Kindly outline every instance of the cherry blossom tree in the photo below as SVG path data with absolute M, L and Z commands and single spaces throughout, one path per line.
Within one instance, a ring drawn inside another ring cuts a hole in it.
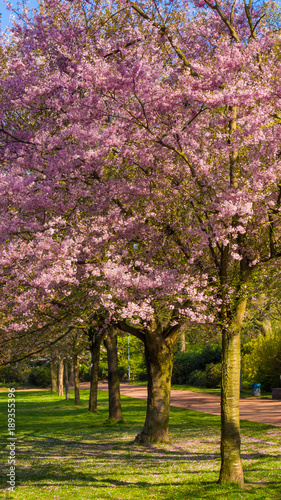
M 279 35 L 272 32 L 264 22 L 265 8 L 254 8 L 251 3 L 201 0 L 195 3 L 196 11 L 186 5 L 186 16 L 177 4 L 120 2 L 116 10 L 95 10 L 96 17 L 88 16 L 92 5 L 84 5 L 84 17 L 79 15 L 80 2 L 46 2 L 46 11 L 14 29 L 13 40 L 7 51 L 7 63 L 1 79 L 2 96 L 1 159 L 3 182 L 3 286 L 7 291 L 7 311 L 16 309 L 5 279 L 19 256 L 19 240 L 27 263 L 34 262 L 32 283 L 47 290 L 46 299 L 50 303 L 57 293 L 56 287 L 64 281 L 64 288 L 78 286 L 87 277 L 77 275 L 77 263 L 82 262 L 87 276 L 94 276 L 100 288 L 92 292 L 124 328 L 144 337 L 147 360 L 151 361 L 152 351 L 157 352 L 160 379 L 168 373 L 161 353 L 167 340 L 172 344 L 181 317 L 210 319 L 206 298 L 221 329 L 223 346 L 221 471 L 220 482 L 243 482 L 240 448 L 239 412 L 240 334 L 252 269 L 280 256 L 280 125 L 278 115 L 280 107 L 280 59 L 278 53 Z M 148 291 L 153 289 L 155 301 L 173 311 L 165 328 L 155 322 L 155 309 Z M 21 272 L 19 264 L 14 265 L 15 284 Z M 35 295 L 29 286 L 21 298 Z M 54 225 L 60 226 L 58 240 L 54 237 Z M 108 296 L 107 286 L 114 288 L 114 293 Z M 166 409 L 169 397 L 162 395 Z M 133 288 L 134 301 L 128 295 Z M 65 7 L 69 15 L 61 15 Z M 167 415 L 163 428 L 167 428 Z

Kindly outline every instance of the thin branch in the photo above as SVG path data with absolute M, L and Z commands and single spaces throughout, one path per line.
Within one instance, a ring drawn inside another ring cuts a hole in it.
M 6 362 L 4 363 L 0 363 L 0 366 L 4 366 L 7 365 L 21 361 L 41 352 L 45 349 L 55 344 L 67 335 L 74 327 L 71 326 L 67 331 L 67 332 L 62 335 L 53 341 L 51 342 L 45 343 L 44 346 L 33 352 L 19 358 L 14 359 Z
M 217 1 L 218 0 L 215 1 L 215 5 L 212 4 L 210 0 L 204 0 L 207 5 L 213 10 L 217 11 L 217 12 L 225 24 L 228 28 L 233 39 L 239 43 L 240 43 L 240 40 L 238 35 L 233 25 L 227 18 L 222 11 Z
M 190 69 L 190 73 L 193 77 L 197 77 L 199 76 L 197 72 L 193 69 L 190 63 L 182 51 L 174 42 L 172 38 L 172 36 L 167 33 L 167 27 L 158 23 L 155 21 L 147 14 L 135 3 L 131 3 L 131 6 L 135 12 L 136 12 L 143 18 L 153 23 L 153 25 L 159 29 L 161 36 L 166 35 L 169 42 L 171 46 L 174 50 L 178 56 L 183 62 L 185 67 Z

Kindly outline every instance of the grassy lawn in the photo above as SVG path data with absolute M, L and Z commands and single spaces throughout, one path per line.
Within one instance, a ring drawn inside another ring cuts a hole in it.
M 99 414 L 92 414 L 87 411 L 88 390 L 81 390 L 81 405 L 74 405 L 73 400 L 67 401 L 48 391 L 16 392 L 17 468 L 17 491 L 9 496 L 3 488 L 0 497 L 25 500 L 67 500 L 76 499 L 91 500 L 144 500 L 149 499 L 160 500 L 219 499 L 228 500 L 237 499 L 276 500 L 281 499 L 281 485 L 280 428 L 242 420 L 242 431 L 243 435 L 242 452 L 246 483 L 243 491 L 233 486 L 225 488 L 216 484 L 220 465 L 219 449 L 220 429 L 220 419 L 216 416 L 171 407 L 170 444 L 142 447 L 133 443 L 134 436 L 140 431 L 145 418 L 145 402 L 127 397 L 122 398 L 126 424 L 110 426 L 105 423 L 107 416 L 107 393 L 99 391 Z M 7 444 L 7 391 L 0 393 L 1 411 L 3 480 L 2 487 L 6 487 L 8 449 Z

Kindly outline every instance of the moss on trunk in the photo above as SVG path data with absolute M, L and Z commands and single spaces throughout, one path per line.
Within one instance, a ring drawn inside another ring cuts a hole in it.
M 222 380 L 221 403 L 221 466 L 219 482 L 224 483 L 235 482 L 242 486 L 244 482 L 240 451 L 241 440 L 240 435 L 240 418 L 239 414 L 240 394 L 240 336 L 242 323 L 246 306 L 246 298 L 239 302 L 236 311 L 234 318 L 229 328 L 223 330 L 222 335 Z
M 222 374 L 221 411 L 221 468 L 219 481 L 222 483 L 235 482 L 243 485 L 243 473 L 240 455 L 240 424 L 239 411 L 240 389 L 240 336 L 232 331 L 223 331 L 223 351 Z
M 166 341 L 161 334 L 153 332 L 153 336 L 147 336 L 145 342 L 145 354 L 147 366 L 148 378 L 148 386 L 147 407 L 146 418 L 143 430 L 136 437 L 136 441 L 143 444 L 147 443 L 162 442 L 169 442 L 169 421 L 171 380 L 174 355 L 174 343 Z

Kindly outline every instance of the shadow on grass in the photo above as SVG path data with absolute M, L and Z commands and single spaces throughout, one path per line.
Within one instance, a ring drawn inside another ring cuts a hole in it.
M 48 485 L 57 486 L 55 485 L 71 484 L 77 486 L 84 486 L 90 483 L 92 487 L 102 487 L 107 488 L 113 485 L 138 487 L 141 486 L 148 488 L 158 486 L 156 487 L 167 486 L 178 486 L 186 483 L 183 481 L 171 481 L 168 476 L 166 480 L 155 483 L 154 474 L 151 481 L 143 479 L 143 471 L 139 471 L 136 469 L 134 473 L 134 480 L 121 480 L 114 478 L 114 470 L 111 474 L 109 471 L 99 472 L 95 469 L 94 472 L 88 472 L 76 471 L 71 468 L 66 467 L 62 471 L 58 466 L 55 470 L 54 464 L 38 464 L 36 468 L 33 464 L 32 470 L 18 467 L 17 472 L 18 485 L 25 484 L 26 477 L 28 474 L 28 483 L 41 486 Z M 191 471 L 188 474 L 198 475 L 198 471 Z M 213 472 L 205 470 L 203 474 L 213 474 Z
M 19 468 L 18 473 L 19 486 L 25 482 L 25 476 L 28 475 L 28 486 L 43 487 L 63 487 L 67 484 L 77 488 L 82 488 L 86 486 L 90 486 L 98 491 L 105 491 L 113 487 L 117 487 L 122 497 L 123 488 L 130 488 L 130 492 L 136 491 L 136 498 L 138 498 L 139 490 L 142 489 L 142 498 L 149 494 L 150 490 L 157 494 L 161 494 L 161 498 L 165 500 L 179 500 L 193 498 L 215 500 L 220 499 L 225 500 L 245 498 L 272 500 L 281 500 L 280 481 L 247 481 L 243 490 L 234 485 L 222 486 L 211 480 L 199 481 L 198 472 L 207 476 L 213 475 L 213 471 L 204 470 L 200 470 L 187 471 L 188 475 L 188 479 L 174 480 L 170 480 L 169 477 L 162 479 L 160 474 L 159 480 L 155 481 L 155 473 L 150 481 L 143 479 L 143 471 L 140 471 L 136 468 L 134 475 L 134 480 L 125 480 L 113 478 L 114 472 L 103 471 L 83 472 L 74 470 L 70 467 L 64 467 L 63 471 L 58 467 L 54 471 L 54 464 L 40 464 L 36 467 L 32 466 L 32 471 Z M 263 491 L 266 486 L 265 497 Z M 163 491 L 164 487 L 168 491 Z M 103 498 L 108 498 L 107 495 Z
M 118 498 L 128 498 L 125 493 L 127 486 L 134 490 L 132 498 L 151 498 L 151 493 L 164 500 L 179 500 L 193 498 L 201 499 L 228 500 L 246 498 L 246 493 L 251 493 L 250 499 L 276 500 L 280 498 L 280 481 L 270 477 L 263 461 L 268 458 L 277 465 L 278 457 L 274 455 L 254 453 L 243 453 L 249 478 L 262 480 L 247 482 L 245 490 L 221 487 L 211 480 L 218 475 L 220 455 L 218 451 L 220 428 L 220 417 L 171 407 L 171 422 L 170 429 L 173 442 L 169 445 L 152 445 L 143 447 L 132 442 L 140 427 L 144 424 L 146 402 L 127 397 L 122 397 L 122 407 L 126 423 L 121 426 L 111 426 L 103 425 L 108 417 L 107 393 L 99 393 L 99 414 L 88 412 L 88 390 L 82 390 L 81 395 L 82 404 L 75 406 L 73 400 L 67 401 L 50 392 L 16 393 L 18 443 L 17 448 L 17 479 L 20 486 L 31 485 L 38 489 L 42 487 L 62 487 L 66 485 L 95 488 L 95 493 L 99 488 L 104 492 L 113 487 L 118 487 Z M 264 424 L 242 421 L 242 430 L 251 436 L 256 435 L 263 441 L 266 431 L 277 428 Z M 7 395 L 1 398 L 4 413 L 5 427 L 7 427 L 6 415 Z M 201 451 L 196 452 L 196 443 L 209 445 L 205 449 L 201 445 Z M 266 488 L 266 497 L 258 493 Z M 110 490 L 102 498 L 110 498 Z M 142 489 L 144 496 L 138 496 Z M 209 453 L 210 445 L 214 451 Z

